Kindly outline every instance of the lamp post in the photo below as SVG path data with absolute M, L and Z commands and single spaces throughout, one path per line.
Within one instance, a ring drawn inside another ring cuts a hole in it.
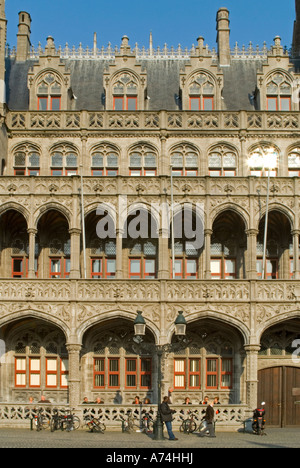
M 156 429 L 154 437 L 155 440 L 164 440 L 163 431 L 163 423 L 161 417 L 160 409 L 160 405 L 162 397 L 161 393 L 162 379 L 162 371 L 161 367 L 162 363 L 162 358 L 164 354 L 172 350 L 172 343 L 168 343 L 163 345 L 155 345 L 154 348 L 156 352 L 157 358 L 157 392 L 158 408 L 156 422 Z M 140 345 L 142 342 L 142 338 L 146 332 L 146 324 L 145 320 L 142 316 L 142 312 L 138 310 L 137 316 L 134 322 L 134 329 L 135 335 L 138 339 Z M 186 321 L 183 314 L 183 311 L 180 311 L 174 323 L 175 325 L 175 336 L 185 336 L 186 332 Z
M 266 206 L 265 221 L 264 232 L 263 249 L 262 280 L 266 279 L 265 278 L 266 261 L 267 239 L 268 223 L 269 209 L 269 204 L 270 182 L 270 176 L 271 170 L 275 168 L 277 164 L 277 155 L 273 148 L 269 148 L 265 151 L 260 149 L 261 153 L 254 153 L 250 158 L 248 162 L 250 167 L 261 167 L 265 172 L 267 169 L 267 193 Z

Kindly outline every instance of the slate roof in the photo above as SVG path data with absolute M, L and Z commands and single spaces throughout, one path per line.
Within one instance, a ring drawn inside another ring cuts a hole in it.
M 177 110 L 180 105 L 179 97 L 180 83 L 180 71 L 187 61 L 182 60 L 160 59 L 154 59 L 141 62 L 147 73 L 147 94 L 149 98 L 149 110 Z M 71 74 L 71 86 L 76 99 L 76 110 L 104 110 L 105 106 L 103 82 L 103 75 L 106 65 L 105 60 L 88 60 L 68 59 L 64 61 Z M 252 97 L 256 87 L 256 72 L 262 66 L 259 60 L 242 60 L 232 60 L 231 66 L 223 68 L 224 79 L 223 98 L 223 107 L 227 110 L 255 110 L 254 103 Z M 6 60 L 6 78 L 7 104 L 10 110 L 28 110 L 29 102 L 29 92 L 27 86 L 27 73 L 36 61 L 17 62 L 12 58 Z

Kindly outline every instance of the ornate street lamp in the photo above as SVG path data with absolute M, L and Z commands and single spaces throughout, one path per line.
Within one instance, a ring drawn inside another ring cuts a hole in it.
M 154 438 L 156 440 L 164 440 L 163 431 L 163 423 L 161 418 L 160 409 L 161 397 L 162 375 L 161 365 L 162 359 L 163 354 L 172 351 L 172 343 L 168 343 L 163 345 L 154 345 L 153 347 L 156 353 L 157 357 L 158 368 L 157 387 L 158 408 L 156 422 L 155 421 L 156 427 Z M 134 322 L 134 326 L 135 336 L 138 340 L 136 342 L 142 345 L 142 338 L 145 334 L 146 322 L 142 316 L 142 312 L 138 310 L 137 316 Z M 174 323 L 175 325 L 175 336 L 185 336 L 186 332 L 186 321 L 183 315 L 183 311 L 180 311 Z

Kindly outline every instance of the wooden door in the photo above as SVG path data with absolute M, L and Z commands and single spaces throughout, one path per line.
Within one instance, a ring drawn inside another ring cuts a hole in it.
M 267 425 L 277 427 L 296 426 L 300 426 L 300 368 L 283 366 L 264 369 L 258 372 L 258 405 L 265 400 L 266 417 Z M 296 403 L 298 400 L 299 404 Z

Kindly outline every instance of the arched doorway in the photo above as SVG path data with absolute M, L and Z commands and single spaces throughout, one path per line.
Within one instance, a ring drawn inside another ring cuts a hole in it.
M 296 354 L 297 350 L 297 343 L 300 339 L 300 324 L 299 320 L 292 320 L 287 322 L 276 325 L 265 331 L 261 340 L 261 349 L 259 353 L 258 392 L 258 404 L 265 400 L 266 416 L 268 425 L 277 427 L 300 426 L 300 367 L 299 358 Z

